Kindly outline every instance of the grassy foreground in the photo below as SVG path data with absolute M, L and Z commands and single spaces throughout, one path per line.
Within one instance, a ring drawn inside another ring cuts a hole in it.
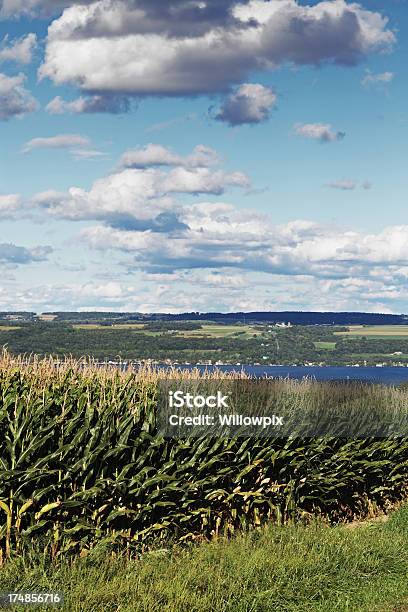
M 95 549 L 89 556 L 70 563 L 63 561 L 54 566 L 39 556 L 27 555 L 6 563 L 0 571 L 0 590 L 59 590 L 65 594 L 64 610 L 72 612 L 148 611 L 189 612 L 265 612 L 270 611 L 293 612 L 402 612 L 408 609 L 408 506 L 397 510 L 386 523 L 367 523 L 353 529 L 345 526 L 328 527 L 318 522 L 308 525 L 270 526 L 236 536 L 230 540 L 219 539 L 209 543 L 192 546 L 188 549 L 158 550 L 145 555 L 139 561 L 108 557 L 101 549 Z

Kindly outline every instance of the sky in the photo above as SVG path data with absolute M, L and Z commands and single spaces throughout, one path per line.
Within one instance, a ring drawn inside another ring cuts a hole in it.
M 408 56 L 408 4 L 406 0 L 238 0 L 0 0 L 0 311 L 28 310 L 37 312 L 71 310 L 158 312 L 282 310 L 408 312 L 408 225 L 406 217 L 408 126 L 406 65 Z

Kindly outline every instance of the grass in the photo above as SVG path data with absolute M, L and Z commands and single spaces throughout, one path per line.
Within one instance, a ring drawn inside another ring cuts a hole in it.
M 61 591 L 66 595 L 63 610 L 71 612 L 111 612 L 115 611 L 158 612 L 394 612 L 405 610 L 408 602 L 408 506 L 394 512 L 386 523 L 364 523 L 351 530 L 345 526 L 329 527 L 318 521 L 308 525 L 270 526 L 239 535 L 229 540 L 223 538 L 187 548 L 159 549 L 136 560 L 108 556 L 103 549 L 96 549 L 87 557 L 54 565 L 31 551 L 21 558 L 7 562 L 0 571 L 0 591 Z
M 187 331 L 181 331 L 177 334 L 186 337 L 204 336 L 219 337 L 224 337 L 233 336 L 238 333 L 242 334 L 242 337 L 252 337 L 254 334 L 259 336 L 261 332 L 248 325 L 215 325 L 210 324 L 202 326 L 202 329 Z
M 242 338 L 248 338 L 253 336 L 254 334 L 258 335 L 261 333 L 248 325 L 229 325 L 203 324 L 202 329 L 192 330 L 176 330 L 175 335 L 187 338 L 192 337 L 200 337 L 207 336 L 216 338 L 229 337 L 236 335 L 238 333 L 242 334 Z M 72 327 L 77 330 L 92 330 L 101 329 L 113 331 L 119 329 L 126 329 L 152 336 L 160 336 L 166 333 L 166 330 L 152 331 L 144 328 L 144 323 L 131 323 L 127 324 L 114 324 L 111 326 L 106 326 L 98 324 L 76 324 Z
M 397 325 L 382 326 L 350 326 L 347 332 L 333 332 L 339 336 L 370 336 L 392 338 L 404 338 L 408 337 L 408 325 Z
M 335 350 L 336 346 L 336 342 L 332 342 L 318 341 L 319 342 L 314 342 L 315 348 L 319 350 Z

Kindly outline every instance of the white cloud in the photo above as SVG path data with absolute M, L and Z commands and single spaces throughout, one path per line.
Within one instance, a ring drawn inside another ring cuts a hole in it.
M 18 211 L 22 209 L 22 202 L 20 194 L 8 194 L 6 195 L 0 195 L 0 219 L 9 219 L 13 218 Z
M 24 144 L 22 151 L 24 154 L 36 149 L 44 149 L 49 148 L 54 149 L 80 147 L 87 147 L 90 143 L 89 139 L 78 134 L 62 134 L 51 137 L 40 137 L 32 139 Z
M 373 85 L 384 85 L 390 83 L 394 78 L 394 73 L 390 72 L 386 72 L 374 74 L 368 71 L 362 80 L 361 84 L 366 87 Z
M 241 172 L 226 173 L 222 171 L 212 171 L 206 168 L 196 168 L 192 169 L 181 167 L 177 167 L 170 171 L 170 172 L 164 180 L 162 187 L 165 192 L 170 193 L 212 194 L 217 195 L 222 195 L 227 187 L 234 186 L 244 188 L 250 188 L 250 182 L 247 176 Z
M 227 268 L 286 275 L 307 275 L 318 278 L 343 278 L 348 276 L 365 277 L 386 266 L 408 266 L 408 226 L 389 227 L 375 235 L 343 230 L 299 220 L 279 226 L 274 225 L 269 217 L 249 210 L 240 210 L 230 204 L 217 202 L 200 202 L 192 204 L 175 198 L 175 194 L 206 194 L 219 195 L 229 186 L 247 187 L 247 176 L 238 172 L 227 173 L 219 169 L 195 165 L 197 158 L 201 160 L 202 148 L 195 149 L 191 155 L 181 156 L 163 147 L 149 147 L 133 151 L 135 157 L 128 161 L 144 167 L 122 169 L 95 182 L 89 191 L 74 186 L 64 193 L 50 191 L 37 194 L 30 203 L 39 212 L 51 217 L 76 221 L 100 221 L 102 225 L 87 228 L 82 234 L 82 239 L 94 249 L 122 252 L 135 257 L 134 267 L 155 272 L 167 272 L 201 268 L 218 269 Z M 367 188 L 368 184 L 344 179 L 331 184 L 339 189 L 352 189 L 358 186 Z M 203 157 L 209 163 L 218 157 L 212 150 Z M 169 164 L 159 169 L 158 164 Z
M 154 230 L 130 231 L 101 226 L 86 228 L 80 235 L 92 249 L 120 251 L 134 256 L 134 267 L 160 273 L 192 269 L 217 269 L 228 268 L 288 276 L 305 276 L 323 279 L 344 279 L 351 276 L 362 279 L 373 278 L 387 270 L 392 277 L 403 266 L 408 266 L 408 226 L 391 226 L 376 234 L 366 234 L 318 225 L 314 223 L 295 221 L 282 226 L 274 226 L 269 219 L 248 211 L 239 211 L 230 205 L 201 203 L 179 212 L 179 218 L 188 226 L 175 237 L 170 233 L 161 234 L 159 241 Z
M 20 289 L 15 287 L 12 298 L 7 290 L 0 286 L 0 308 L 7 309 L 28 309 L 36 311 L 59 310 L 96 310 L 119 310 L 129 295 L 137 296 L 135 287 L 129 287 L 113 282 L 103 283 L 85 282 L 83 283 L 60 283 L 35 285 L 29 288 Z
M 105 282 L 63 282 L 56 284 L 38 284 L 21 290 L 14 283 L 12 293 L 9 286 L 0 287 L 0 310 L 15 309 L 43 311 L 68 310 L 87 311 L 91 310 L 133 312 L 164 312 L 175 313 L 191 311 L 192 306 L 202 312 L 215 310 L 225 312 L 272 310 L 359 311 L 372 312 L 401 312 L 400 305 L 408 299 L 406 284 L 385 282 L 379 279 L 362 279 L 351 276 L 343 279 L 323 279 L 298 276 L 295 284 L 290 276 L 274 275 L 272 288 L 269 274 L 230 270 L 224 271 L 193 270 L 168 274 L 142 274 L 136 273 L 123 279 Z M 177 301 L 173 299 L 177 290 Z
M 88 159 L 93 159 L 107 155 L 104 152 L 90 148 L 91 143 L 88 138 L 78 134 L 61 134 L 51 137 L 41 137 L 35 138 L 25 143 L 22 149 L 22 153 L 28 153 L 37 149 L 68 149 L 75 160 Z
M 246 4 L 228 3 L 221 16 L 208 21 L 202 29 L 198 13 L 189 21 L 187 31 L 181 19 L 160 20 L 160 13 L 166 13 L 165 4 L 155 9 L 152 3 L 140 2 L 132 4 L 119 0 L 98 0 L 89 5 L 73 5 L 66 9 L 61 17 L 53 22 L 49 29 L 45 58 L 39 73 L 41 78 L 49 77 L 57 84 L 71 83 L 86 91 L 101 95 L 193 95 L 224 91 L 232 84 L 241 82 L 254 71 L 268 70 L 285 63 L 320 65 L 323 61 L 352 66 L 371 53 L 389 50 L 396 40 L 393 32 L 387 28 L 388 20 L 380 14 L 344 0 L 321 1 L 312 6 L 301 5 L 295 0 L 254 0 Z M 174 17 L 178 7 L 175 3 L 171 8 Z
M 67 113 L 82 114 L 91 114 L 108 112 L 114 114 L 127 113 L 130 109 L 130 102 L 126 97 L 120 96 L 104 96 L 97 95 L 86 98 L 82 96 L 72 101 L 64 101 L 59 95 L 51 100 L 46 107 L 46 111 L 55 115 Z
M 161 145 L 149 144 L 142 148 L 126 151 L 120 160 L 120 165 L 125 168 L 144 168 L 158 166 L 178 166 L 188 168 L 209 167 L 219 163 L 220 159 L 216 151 L 212 148 L 201 145 L 197 145 L 194 149 L 192 154 L 184 157 L 175 153 L 168 148 Z
M 24 88 L 25 76 L 21 74 L 11 77 L 0 72 L 0 120 L 8 120 L 15 117 L 21 117 L 28 113 L 35 112 L 38 108 L 38 104 L 29 91 Z
M 202 145 L 195 148 L 191 154 L 184 157 L 178 155 L 163 147 L 150 145 L 145 148 L 128 152 L 121 160 L 122 165 L 139 166 L 124 168 L 95 182 L 89 191 L 74 186 L 65 193 L 50 191 L 38 194 L 33 198 L 32 205 L 54 217 L 75 220 L 103 220 L 114 226 L 133 229 L 152 228 L 160 232 L 179 230 L 185 226 L 178 218 L 179 204 L 174 201 L 174 194 L 208 194 L 221 195 L 229 187 L 248 188 L 250 184 L 248 177 L 242 172 L 224 172 L 223 170 L 209 168 L 214 164 L 220 162 L 217 152 Z M 156 167 L 160 165 L 165 168 Z
M 340 131 L 335 131 L 330 124 L 318 123 L 299 124 L 299 123 L 294 126 L 294 130 L 297 135 L 308 139 L 317 140 L 323 143 L 335 142 L 341 140 L 345 137 L 345 133 Z
M 240 86 L 236 91 L 226 98 L 222 105 L 215 114 L 215 119 L 225 122 L 232 126 L 246 124 L 257 124 L 265 121 L 269 119 L 271 109 L 274 107 L 277 97 L 273 90 L 260 84 L 251 84 L 247 83 Z
M 31 63 L 33 53 L 37 45 L 37 39 L 36 34 L 31 33 L 26 36 L 17 40 L 15 40 L 10 43 L 7 35 L 0 46 L 0 63 L 10 61 L 22 64 L 27 64 Z

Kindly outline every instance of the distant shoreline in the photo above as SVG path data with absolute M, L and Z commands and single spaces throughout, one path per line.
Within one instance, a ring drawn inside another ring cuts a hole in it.
M 258 378 L 288 378 L 299 380 L 306 378 L 313 378 L 317 381 L 359 381 L 377 384 L 396 385 L 408 382 L 408 366 L 383 366 L 379 367 L 373 366 L 296 366 L 274 365 L 256 365 L 246 364 L 232 365 L 224 364 L 220 365 L 210 364 L 186 364 L 178 363 L 170 364 L 166 363 L 118 361 L 96 362 L 99 367 L 120 367 L 124 369 L 128 367 L 142 367 L 149 364 L 154 368 L 173 370 L 195 370 L 212 372 L 214 371 L 243 373 Z

